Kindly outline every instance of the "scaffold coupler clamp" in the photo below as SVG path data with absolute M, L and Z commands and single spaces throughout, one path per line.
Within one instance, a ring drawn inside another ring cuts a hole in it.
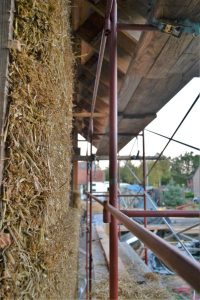
M 103 212 L 103 223 L 110 223 L 111 221 L 111 215 L 109 211 L 107 210 L 105 206 L 106 206 L 107 201 L 104 201 Z
M 91 154 L 91 161 L 94 162 L 96 161 L 96 155 L 95 154 Z
M 108 36 L 110 34 L 111 30 L 111 24 L 110 17 L 106 17 L 105 19 L 105 23 L 104 30 L 105 36 Z
M 171 35 L 175 37 L 180 38 L 183 32 L 184 33 L 190 33 L 196 36 L 200 35 L 200 23 L 196 23 L 189 20 L 190 19 L 180 20 L 160 19 L 153 18 L 151 21 L 151 23 L 152 25 L 157 27 L 160 31 Z

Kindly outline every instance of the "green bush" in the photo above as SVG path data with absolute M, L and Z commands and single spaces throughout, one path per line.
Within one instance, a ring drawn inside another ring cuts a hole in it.
M 186 199 L 190 198 L 194 198 L 194 194 L 190 191 L 189 192 L 185 192 L 185 198 L 188 198 Z
M 163 194 L 163 197 L 164 205 L 169 206 L 176 206 L 181 205 L 185 203 L 185 200 L 182 189 L 179 186 L 172 183 L 170 183 L 170 184 L 166 186 L 166 190 Z

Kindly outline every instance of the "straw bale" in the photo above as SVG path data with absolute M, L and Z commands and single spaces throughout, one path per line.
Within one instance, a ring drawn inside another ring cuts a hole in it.
M 162 287 L 159 283 L 151 280 L 147 280 L 141 283 L 136 282 L 131 276 L 122 276 L 119 280 L 119 299 L 122 300 L 141 300 L 148 299 L 153 300 L 158 299 L 162 300 L 166 299 L 170 299 L 169 294 L 166 289 Z M 108 278 L 96 283 L 93 294 L 94 299 L 98 299 L 105 300 L 109 299 L 109 282 Z
M 1 215 L 0 231 L 10 236 L 12 243 L 1 252 L 0 268 L 1 276 L 0 284 L 1 296 L 5 299 L 66 299 L 69 294 L 71 298 L 74 291 L 67 283 L 75 285 L 76 275 L 77 255 L 76 250 L 78 241 L 79 219 L 79 209 L 69 208 L 71 159 L 72 98 L 73 90 L 73 68 L 74 58 L 72 52 L 69 25 L 70 4 L 68 0 L 15 0 L 14 38 L 20 45 L 20 51 L 15 47 L 11 47 L 10 52 L 9 83 L 10 87 L 9 108 L 4 135 L 4 139 L 6 143 L 6 162 L 4 171 L 2 196 L 3 204 Z

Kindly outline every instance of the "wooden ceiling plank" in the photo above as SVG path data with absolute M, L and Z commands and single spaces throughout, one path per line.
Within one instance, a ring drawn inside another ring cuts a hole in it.
M 131 40 L 133 39 L 127 38 L 127 36 L 120 31 L 119 33 L 118 31 L 118 46 L 120 47 L 131 56 L 133 57 L 135 54 L 137 43 L 138 42 Z
M 185 34 L 187 35 L 182 35 L 182 37 L 177 39 L 176 37 L 171 36 L 160 53 L 155 62 L 149 71 L 147 77 L 150 78 L 164 78 L 168 76 L 169 72 L 172 68 L 176 62 L 193 39 L 192 35 L 189 35 Z
M 118 1 L 118 6 L 119 14 L 118 12 L 119 17 L 119 21 L 120 21 L 123 23 L 130 23 L 145 24 L 147 19 L 147 12 L 145 18 L 143 15 L 142 16 L 138 10 L 138 5 L 136 5 L 135 1 L 131 0 L 126 0 L 128 1 L 120 0 L 122 1 Z
M 193 37 L 193 38 L 191 42 L 185 50 L 184 53 L 190 54 L 194 54 L 198 56 L 200 55 L 200 36 L 196 37 Z
M 119 106 L 124 114 L 132 114 L 151 113 L 153 114 L 138 120 L 127 119 L 120 117 L 118 122 L 119 130 L 128 131 L 132 134 L 132 129 L 136 132 L 141 130 L 155 117 L 158 110 L 193 77 L 199 75 L 199 65 L 200 61 L 198 55 L 199 53 L 197 42 L 195 46 L 194 39 L 188 36 L 182 36 L 180 42 L 166 34 L 158 32 L 145 32 L 142 36 L 137 46 L 136 56 L 132 59 L 125 77 L 122 76 L 122 81 L 119 96 Z M 168 17 L 172 18 L 182 16 L 187 17 L 189 11 L 193 20 L 200 15 L 199 5 L 195 6 L 200 1 L 190 0 L 176 1 L 175 3 L 170 0 L 163 1 L 157 0 L 156 9 L 156 17 Z M 98 153 L 104 152 L 106 155 L 108 151 L 108 137 L 104 136 L 99 140 L 95 141 L 98 147 Z M 95 77 L 95 69 L 96 63 L 95 57 L 90 59 L 86 65 L 93 77 Z M 107 126 L 104 124 L 100 126 L 101 118 L 95 118 L 95 130 L 102 132 L 106 131 Z M 130 136 L 119 136 L 119 149 L 130 141 L 131 137 Z M 102 74 L 103 78 L 108 90 L 109 82 L 103 71 Z M 125 14 L 122 6 L 124 5 L 123 0 L 118 0 L 119 8 L 123 10 L 122 14 Z M 127 0 L 131 4 L 141 1 L 131 0 Z M 125 37 L 124 33 L 119 32 L 118 37 L 121 33 L 121 40 Z M 100 43 L 95 36 L 92 42 Z M 85 118 L 84 124 L 88 124 L 88 118 Z M 176 49 L 176 55 L 175 60 L 173 52 Z M 134 48 L 130 55 L 135 52 Z M 104 0 L 101 0 L 100 2 L 104 4 Z M 123 43 L 126 49 L 127 45 Z M 159 65 L 162 65 L 162 70 Z M 99 103 L 97 108 L 100 108 Z M 177 9 L 174 10 L 175 5 Z M 193 15 L 190 13 L 193 11 Z
M 172 74 L 180 72 L 182 73 L 186 73 L 191 67 L 195 62 L 198 66 L 200 62 L 200 37 L 194 37 L 191 42 L 181 55 L 177 60 L 171 69 L 169 70 L 169 74 Z
M 169 0 L 157 0 L 156 5 L 156 17 L 160 18 L 173 19 L 184 19 L 189 17 L 191 20 L 195 21 L 199 21 L 199 19 L 196 19 L 196 15 L 198 14 L 199 10 L 199 0 L 175 0 L 177 1 Z
M 136 56 L 133 58 L 128 70 L 125 76 L 119 92 L 118 101 L 119 111 L 123 111 L 126 107 L 133 96 L 137 88 L 141 82 L 143 78 L 147 73 L 153 64 L 156 58 L 157 57 L 169 38 L 169 36 L 161 33 L 153 32 L 143 34 L 140 42 L 138 43 Z
M 191 45 L 191 44 L 194 39 L 192 35 L 183 33 L 181 37 L 177 39 L 177 38 L 171 36 L 162 50 L 150 71 L 149 70 L 148 76 L 149 78 L 158 77 L 165 77 L 168 75 L 172 74 L 172 70 L 174 66 L 177 62 L 181 56 Z M 185 1 L 176 1 L 175 3 L 177 7 L 175 10 L 171 0 L 164 1 L 160 0 L 157 3 L 157 8 L 156 15 L 160 17 L 164 16 L 166 18 L 170 17 L 172 19 L 180 18 L 183 19 L 187 18 L 190 14 L 193 18 L 193 12 L 198 11 L 200 14 L 200 7 L 198 4 L 198 8 L 199 9 L 195 10 L 195 6 L 197 3 L 197 1 L 183 0 Z M 175 72 L 178 72 L 177 68 L 178 64 L 174 69 Z M 159 7 L 162 8 L 162 12 L 159 16 L 160 11 Z M 182 72 L 180 65 L 180 72 Z M 191 60 L 191 56 L 189 59 Z M 200 5 L 199 1 L 198 2 Z
M 200 56 L 198 56 L 195 54 L 191 54 L 183 53 L 176 62 L 173 67 L 169 70 L 169 74 L 176 74 L 180 72 L 180 68 L 182 71 L 182 73 L 186 73 L 191 67 L 191 65 L 195 64 L 199 65 L 199 71 L 200 69 Z M 199 76 L 200 75 L 200 71 L 199 74 L 196 76 Z
M 132 60 L 132 64 L 130 67 L 130 72 L 128 73 L 134 73 L 142 76 L 146 76 L 146 75 L 149 71 L 157 58 L 162 51 L 170 37 L 169 35 L 164 33 L 158 32 L 144 32 L 142 36 L 140 42 L 138 43 L 136 55 L 134 59 Z
M 144 0 L 128 0 L 133 6 L 134 4 L 134 9 L 141 15 L 145 18 L 147 19 L 148 17 L 148 12 L 149 8 L 148 1 Z M 124 0 L 119 0 L 119 3 L 125 4 Z

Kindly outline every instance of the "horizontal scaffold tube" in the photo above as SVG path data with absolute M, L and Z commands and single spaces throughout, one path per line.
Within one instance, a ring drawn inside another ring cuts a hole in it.
M 150 24 L 132 24 L 122 23 L 118 23 L 117 28 L 119 30 L 137 31 L 157 31 L 160 30 L 156 27 Z
M 109 157 L 106 155 L 99 156 L 95 156 L 89 157 L 85 155 L 83 156 L 79 156 L 75 155 L 73 158 L 73 161 L 94 161 L 109 160 Z M 117 160 L 141 160 L 144 158 L 141 156 L 119 156 L 118 155 Z M 158 158 L 158 156 L 145 156 L 146 160 L 157 160 Z M 161 157 L 158 159 L 163 160 L 164 160 L 164 157 Z
M 121 210 L 122 213 L 129 217 L 182 217 L 189 218 L 200 217 L 200 211 L 198 210 L 185 211 L 175 210 L 152 211 L 136 210 Z
M 187 282 L 197 291 L 200 292 L 200 263 L 191 259 L 183 254 L 177 249 L 156 235 L 144 228 L 136 222 L 132 220 L 110 204 L 106 203 L 104 207 L 127 228 L 137 237 L 150 249 L 153 251 L 156 256 L 160 259 L 170 268 L 178 274 Z
M 125 194 L 118 194 L 117 198 L 118 196 L 118 198 L 123 197 L 144 197 L 144 194 L 127 194 L 129 195 Z M 106 198 L 110 196 L 107 194 L 101 194 L 95 193 L 95 195 L 93 196 L 100 197 L 105 197 Z
M 97 199 L 99 198 L 95 196 L 90 193 L 85 192 L 87 193 L 85 194 L 92 197 L 92 199 L 93 199 L 97 202 L 103 206 L 105 205 L 105 201 L 103 201 L 99 199 Z

